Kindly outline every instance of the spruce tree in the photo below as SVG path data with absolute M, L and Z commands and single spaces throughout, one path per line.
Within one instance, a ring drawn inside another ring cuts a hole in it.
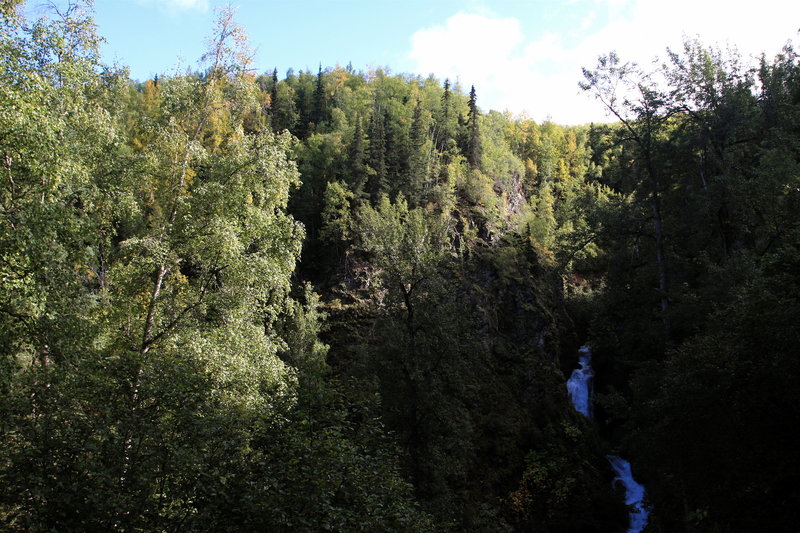
M 425 128 L 422 113 L 421 101 L 418 99 L 414 110 L 410 132 L 410 144 L 408 156 L 408 170 L 406 174 L 406 194 L 410 206 L 414 207 L 419 205 L 427 169 L 426 160 L 426 155 L 424 151 L 426 137 L 424 129 Z
M 372 201 L 376 202 L 380 195 L 388 190 L 388 172 L 386 160 L 386 132 L 385 115 L 377 106 L 371 116 L 369 138 L 369 165 L 371 170 L 367 185 L 367 190 Z
M 466 156 L 471 168 L 476 169 L 480 166 L 481 155 L 482 151 L 480 139 L 479 126 L 479 111 L 476 104 L 476 93 L 474 85 L 471 88 L 468 105 L 469 106 L 468 129 L 468 139 Z
M 278 86 L 278 81 L 277 68 L 274 68 L 272 75 L 272 80 L 270 92 L 270 114 L 274 116 L 274 112 L 278 96 L 277 90 Z
M 388 190 L 393 196 L 398 194 L 407 192 L 406 182 L 409 169 L 409 154 L 411 150 L 409 128 L 408 124 L 398 117 L 394 117 L 385 109 L 383 119 L 386 140 L 385 147 L 387 171 L 387 180 Z
M 326 107 L 322 68 L 320 64 L 317 76 L 316 84 L 313 96 L 313 107 L 311 117 L 311 121 L 318 127 L 325 119 L 325 111 Z
M 437 148 L 439 151 L 443 151 L 448 147 L 448 142 L 452 137 L 452 132 L 450 126 L 451 112 L 452 93 L 450 89 L 450 83 L 449 79 L 445 79 L 443 89 L 443 93 L 441 98 L 440 117 L 438 127 L 439 130 L 437 142 Z
M 368 174 L 368 170 L 366 164 L 366 153 L 364 141 L 364 135 L 360 116 L 356 120 L 352 139 L 348 148 L 347 171 L 346 180 L 356 199 L 364 196 Z
M 316 85 L 315 78 L 310 71 L 301 71 L 296 80 L 295 84 L 295 101 L 299 116 L 299 120 L 295 128 L 292 133 L 301 139 L 305 139 L 315 132 L 315 128 L 310 125 L 315 122 L 315 101 Z

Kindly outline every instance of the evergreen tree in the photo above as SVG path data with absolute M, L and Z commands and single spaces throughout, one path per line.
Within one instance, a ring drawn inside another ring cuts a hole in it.
M 387 168 L 387 192 L 394 197 L 398 194 L 406 195 L 409 167 L 410 139 L 409 124 L 400 117 L 393 117 L 387 108 L 384 112 L 384 118 L 386 143 L 385 147 Z
M 314 95 L 316 90 L 317 80 L 317 76 L 308 71 L 301 71 L 297 76 L 287 77 L 286 81 L 294 90 L 293 94 L 295 107 L 297 111 L 298 119 L 294 127 L 291 131 L 294 135 L 301 139 L 307 138 L 316 131 L 316 124 L 313 119 L 315 115 L 315 102 Z
M 275 117 L 274 116 L 278 98 L 278 79 L 277 68 L 274 68 L 271 77 L 270 96 L 270 100 L 271 104 L 270 109 L 271 116 Z
M 271 104 L 272 122 L 272 128 L 275 133 L 279 133 L 285 131 L 294 132 L 299 119 L 299 115 L 295 105 L 295 91 L 285 80 L 275 85 L 274 89 L 275 97 Z
M 377 202 L 381 194 L 388 192 L 389 184 L 387 163 L 386 112 L 381 110 L 376 104 L 371 115 L 370 120 L 368 163 L 370 170 L 366 190 L 370 198 L 373 203 Z
M 345 181 L 356 198 L 363 198 L 368 195 L 366 187 L 369 174 L 369 170 L 367 166 L 367 156 L 361 118 L 356 118 L 351 141 L 348 147 Z
M 475 169 L 479 168 L 482 154 L 480 137 L 479 124 L 480 111 L 477 106 L 476 99 L 476 92 L 473 84 L 470 92 L 468 105 L 469 109 L 468 128 L 468 140 L 466 153 L 468 162 L 471 168 Z
M 444 153 L 447 149 L 453 136 L 453 131 L 451 126 L 452 114 L 452 93 L 450 89 L 450 83 L 449 79 L 445 79 L 441 99 L 439 112 L 438 129 L 436 141 L 437 150 Z
M 426 148 L 427 136 L 421 101 L 418 99 L 414 109 L 409 137 L 408 168 L 405 181 L 405 191 L 409 204 L 412 208 L 418 206 L 422 199 L 422 193 L 428 170 L 428 154 Z
M 326 113 L 327 105 L 324 85 L 322 68 L 320 64 L 313 96 L 313 111 L 311 115 L 311 120 L 318 128 L 326 118 Z

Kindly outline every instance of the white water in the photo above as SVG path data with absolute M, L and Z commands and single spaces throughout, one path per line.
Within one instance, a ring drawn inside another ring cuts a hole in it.
M 632 475 L 631 466 L 629 462 L 616 456 L 607 456 L 608 459 L 617 476 L 613 481 L 614 485 L 618 482 L 622 483 L 626 491 L 625 502 L 631 508 L 629 516 L 630 522 L 628 533 L 639 533 L 644 529 L 648 522 L 649 513 L 644 503 L 645 491 L 644 487 L 635 481 Z
M 592 384 L 594 373 L 591 367 L 591 349 L 587 346 L 581 346 L 580 351 L 581 355 L 579 359 L 580 368 L 573 371 L 567 383 L 567 387 L 570 398 L 576 410 L 588 418 L 592 419 L 591 398 L 593 390 Z
M 615 456 L 607 456 L 608 460 L 617 475 L 611 483 L 621 482 L 625 489 L 625 503 L 631 508 L 630 515 L 630 523 L 627 533 L 639 533 L 647 526 L 649 513 L 644 503 L 645 493 L 644 487 L 633 479 L 630 462 Z M 587 346 L 581 346 L 579 360 L 580 368 L 574 370 L 567 382 L 567 387 L 570 398 L 576 410 L 588 418 L 592 418 L 592 400 L 594 371 L 591 367 L 591 349 Z

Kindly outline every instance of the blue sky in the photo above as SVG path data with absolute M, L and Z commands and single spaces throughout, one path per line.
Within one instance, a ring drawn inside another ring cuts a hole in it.
M 238 9 L 237 21 L 245 28 L 256 51 L 254 66 L 261 72 L 277 67 L 282 77 L 288 68 L 311 70 L 351 62 L 356 69 L 389 66 L 393 72 L 408 72 L 457 79 L 466 87 L 475 83 L 481 108 L 525 113 L 539 121 L 549 117 L 562 124 L 604 120 L 604 111 L 577 88 L 582 66 L 593 67 L 599 54 L 617 50 L 622 58 L 648 64 L 669 46 L 677 49 L 685 36 L 699 36 L 704 43 L 724 47 L 734 44 L 745 58 L 764 52 L 773 56 L 789 38 L 797 41 L 800 24 L 800 2 L 793 0 L 760 0 L 759 4 L 705 0 L 587 0 L 535 1 L 531 0 L 233 0 Z M 174 70 L 177 65 L 195 66 L 213 26 L 215 4 L 226 3 L 215 0 L 95 0 L 95 17 L 101 35 L 105 37 L 104 58 L 130 67 L 132 77 L 141 80 Z

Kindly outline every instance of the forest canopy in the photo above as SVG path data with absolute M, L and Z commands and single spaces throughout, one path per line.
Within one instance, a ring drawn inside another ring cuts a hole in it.
M 792 431 L 800 422 L 800 308 L 800 57 L 791 44 L 752 67 L 735 54 L 688 40 L 650 71 L 609 52 L 584 69 L 580 87 L 609 111 L 609 123 L 567 126 L 480 109 L 481 88 L 435 78 L 337 66 L 287 73 L 252 71 L 247 38 L 232 8 L 221 9 L 198 70 L 139 81 L 102 59 L 90 4 L 75 2 L 36 21 L 25 17 L 19 0 L 0 2 L 0 522 L 7 531 L 449 531 L 622 532 L 628 527 L 627 509 L 606 456 L 623 452 L 646 487 L 652 517 L 645 531 L 795 531 L 800 517 L 800 453 Z M 583 343 L 595 353 L 594 421 L 574 412 L 564 385 Z

